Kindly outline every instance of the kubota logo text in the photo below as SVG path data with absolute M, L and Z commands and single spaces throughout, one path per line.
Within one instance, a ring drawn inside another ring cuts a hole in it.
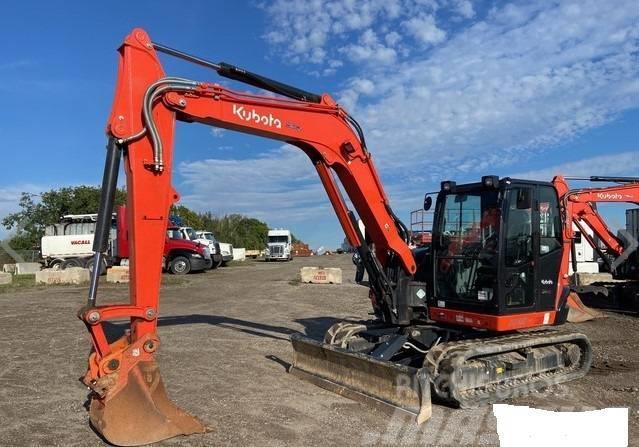
M 597 194 L 598 198 L 601 200 L 622 200 L 623 196 L 619 193 L 604 193 L 602 192 Z
M 267 115 L 261 115 L 254 109 L 247 110 L 244 106 L 239 106 L 233 103 L 233 114 L 239 118 L 244 121 L 252 121 L 256 123 L 260 123 L 265 126 L 281 129 L 282 125 L 280 120 L 276 118 L 270 113 Z

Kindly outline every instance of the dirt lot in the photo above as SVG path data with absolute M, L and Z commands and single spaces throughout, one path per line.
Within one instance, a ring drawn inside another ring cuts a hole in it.
M 166 441 L 161 445 L 249 445 L 272 446 L 297 445 L 497 445 L 496 422 L 489 407 L 475 410 L 457 410 L 435 405 L 433 419 L 420 428 L 321 389 L 287 374 L 283 365 L 293 359 L 288 336 L 297 330 L 319 338 L 336 319 L 368 317 L 367 290 L 352 283 L 353 270 L 347 254 L 322 258 L 296 258 L 292 263 L 278 264 L 258 262 L 190 276 L 185 282 L 163 286 L 159 335 L 164 343 L 157 357 L 170 395 L 179 405 L 208 422 L 214 429 L 211 433 Z M 105 445 L 89 427 L 84 405 L 87 394 L 77 378 L 84 373 L 89 343 L 84 327 L 74 314 L 85 298 L 86 287 L 55 287 L 47 289 L 26 289 L 0 295 L 0 445 Z M 639 440 L 639 320 L 635 316 L 614 315 L 577 326 L 592 339 L 595 352 L 595 367 L 586 378 L 511 402 L 549 409 L 578 410 L 618 406 L 630 407 L 630 444 Z M 342 266 L 346 283 L 340 286 L 300 284 L 296 278 L 301 265 Z M 110 285 L 100 288 L 102 303 L 126 300 L 127 287 Z

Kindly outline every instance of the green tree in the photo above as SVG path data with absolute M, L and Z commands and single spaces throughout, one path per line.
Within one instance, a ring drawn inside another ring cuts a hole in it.
M 57 223 L 63 215 L 72 214 L 87 214 L 96 213 L 99 207 L 101 188 L 94 186 L 77 186 L 55 189 L 36 195 L 24 192 L 20 196 L 19 206 L 20 210 L 3 218 L 1 223 L 8 230 L 15 230 L 15 234 L 10 241 L 10 245 L 17 250 L 28 250 L 39 246 L 41 238 L 47 225 Z M 116 205 L 126 203 L 126 191 L 118 188 L 115 201 Z M 38 202 L 33 198 L 39 198 Z
M 199 214 L 202 224 L 202 228 L 213 233 L 219 241 L 230 243 L 236 247 L 243 247 L 249 249 L 262 249 L 265 245 L 268 229 L 268 225 L 260 220 L 248 217 L 238 214 L 232 214 L 221 217 L 216 217 L 209 212 Z

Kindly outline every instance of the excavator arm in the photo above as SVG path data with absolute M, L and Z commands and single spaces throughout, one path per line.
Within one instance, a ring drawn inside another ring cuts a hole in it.
M 589 227 L 595 236 L 606 248 L 608 254 L 621 261 L 629 255 L 627 251 L 628 247 L 608 226 L 596 207 L 596 203 L 626 203 L 639 204 L 639 178 L 619 177 L 592 177 L 585 179 L 594 182 L 616 182 L 620 185 L 595 188 L 570 189 L 565 177 L 557 176 L 552 180 L 561 200 L 564 241 L 568 246 L 564 251 L 566 257 L 571 252 L 574 245 L 575 233 L 573 225 L 578 228 L 584 238 L 596 251 L 600 252 L 604 261 L 609 262 L 608 258 L 601 253 L 599 246 L 593 237 L 586 231 Z M 569 264 L 567 260 L 563 264 L 566 277 Z M 573 263 L 577 262 L 573 255 Z M 576 271 L 576 266 L 572 269 Z
M 157 325 L 163 244 L 170 206 L 180 199 L 171 182 L 175 120 L 196 122 L 286 142 L 301 149 L 314 165 L 350 244 L 358 249 L 369 279 L 375 313 L 387 323 L 397 322 L 397 312 L 393 305 L 394 279 L 400 274 L 408 278 L 416 272 L 416 265 L 408 244 L 408 231 L 392 211 L 358 124 L 328 95 L 317 95 L 271 80 L 224 63 L 217 64 L 153 43 L 142 29 L 134 29 L 119 49 L 119 71 L 113 107 L 107 126 L 108 143 L 102 197 L 95 237 L 95 265 L 99 265 L 105 249 L 110 219 L 120 160 L 123 155 L 126 176 L 128 234 L 130 257 L 130 304 L 97 305 L 98 269 L 94 269 L 87 303 L 78 314 L 89 330 L 94 345 L 83 382 L 92 390 L 90 421 L 110 442 L 120 445 L 139 445 L 177 435 L 205 431 L 204 424 L 178 408 L 167 398 L 154 357 L 160 342 L 156 331 Z M 291 99 L 238 92 L 216 84 L 166 76 L 158 57 L 159 51 L 214 69 L 221 75 L 287 96 Z M 374 253 L 368 248 L 332 174 L 337 176 L 361 219 L 375 248 Z M 112 342 L 106 334 L 105 321 L 130 318 L 130 327 L 122 337 Z

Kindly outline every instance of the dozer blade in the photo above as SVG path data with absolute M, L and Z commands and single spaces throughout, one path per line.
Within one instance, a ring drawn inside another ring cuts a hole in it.
M 430 394 L 430 382 L 428 372 L 425 368 L 419 369 L 376 359 L 371 356 L 343 349 L 305 337 L 294 333 L 291 337 L 294 353 L 293 365 L 288 369 L 290 373 L 321 387 L 354 400 L 360 401 L 392 414 L 402 413 L 413 418 L 417 418 L 417 423 L 421 423 L 429 419 L 432 413 Z
M 160 374 L 158 366 L 155 361 L 139 362 L 129 370 L 126 385 L 112 394 L 108 392 L 104 398 L 92 398 L 90 408 L 90 420 L 92 425 L 108 442 L 120 446 L 133 446 L 144 445 L 180 435 L 187 435 L 197 433 L 205 433 L 207 429 L 202 422 L 184 411 L 171 402 L 167 396 Z
M 568 297 L 567 304 L 569 308 L 567 320 L 572 323 L 579 323 L 599 318 L 605 317 L 604 313 L 587 306 L 583 303 L 578 294 L 571 292 Z

